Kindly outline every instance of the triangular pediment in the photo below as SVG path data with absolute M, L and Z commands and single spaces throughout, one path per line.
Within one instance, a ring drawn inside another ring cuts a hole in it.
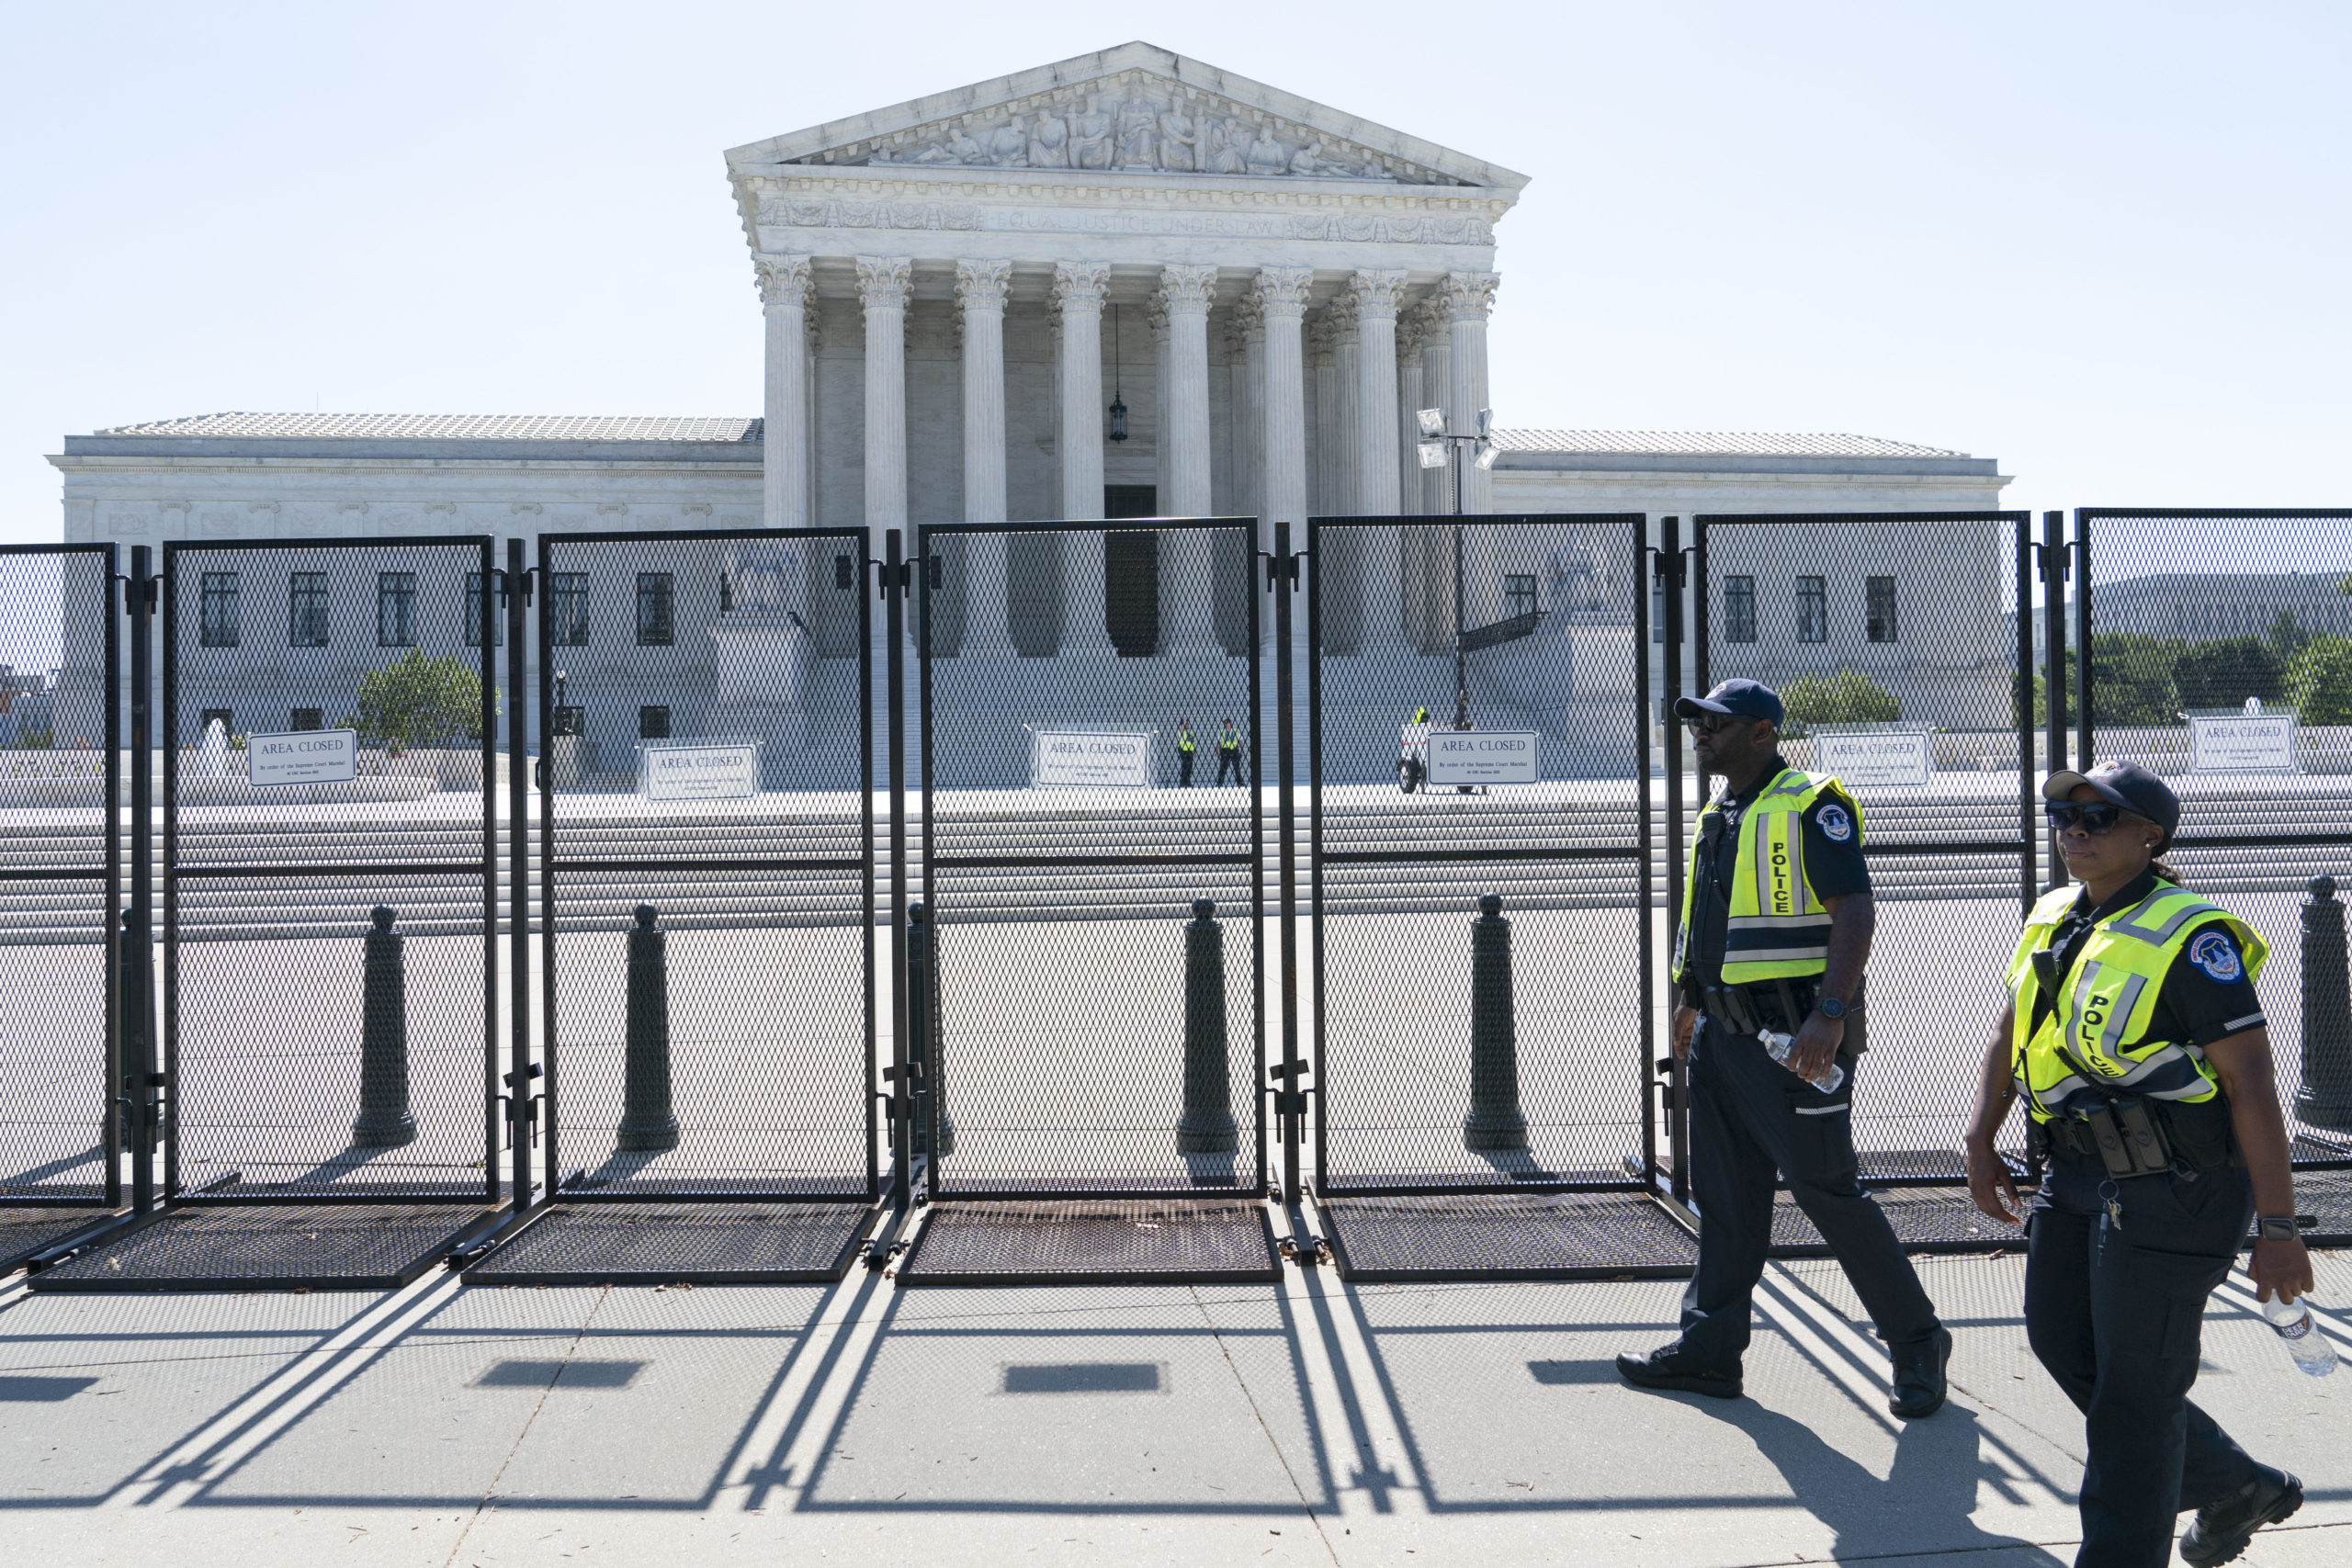
M 728 164 L 738 177 L 788 164 L 939 170 L 1031 170 L 1049 174 L 1343 180 L 1518 191 L 1526 176 L 1153 46 L 1136 42 L 731 150 Z

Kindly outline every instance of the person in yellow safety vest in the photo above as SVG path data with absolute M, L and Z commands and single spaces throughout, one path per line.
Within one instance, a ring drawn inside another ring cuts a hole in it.
M 1416 725 L 1430 723 L 1430 714 L 1426 705 L 1417 706 L 1409 722 Z
M 2258 1298 L 2290 1300 L 2312 1292 L 2314 1274 L 2299 1233 L 2289 1146 L 2264 1015 L 2253 987 L 2267 955 L 2262 938 L 2233 914 L 2188 891 L 2161 856 L 2178 827 L 2179 802 L 2160 778 L 2132 763 L 2053 773 L 2044 785 L 2045 811 L 2073 884 L 2053 888 L 2031 908 L 2007 976 L 2010 996 L 1995 1016 L 1964 1153 L 1972 1198 L 1983 1212 L 2029 1231 L 2023 1310 L 2035 1356 L 2086 1416 L 2087 1461 L 2079 1503 L 2084 1533 L 2078 1566 L 2167 1563 L 2178 1513 L 2198 1510 L 2178 1548 L 2199 1568 L 2238 1557 L 2257 1529 L 2294 1514 L 2304 1495 L 2295 1476 L 2257 1463 L 2186 1396 L 2199 1370 L 2199 1332 L 2208 1294 L 2227 1275 L 2252 1225 L 2257 1230 L 2249 1268 Z M 2020 1098 L 2046 1170 L 2028 1215 L 1994 1140 Z
M 1179 787 L 1190 787 L 1196 748 L 1194 735 L 1188 718 L 1181 721 L 1176 741 L 1180 765 Z
M 1232 719 L 1224 720 L 1216 744 L 1218 769 L 1216 784 L 1225 784 L 1229 769 L 1234 784 L 1245 784 L 1241 760 L 1241 739 Z
M 1673 1022 L 1674 1055 L 1689 1062 L 1689 1153 L 1701 1227 L 1697 1269 L 1683 1299 L 1679 1338 L 1648 1353 L 1618 1355 L 1619 1373 L 1634 1386 L 1735 1398 L 1744 1391 L 1740 1365 L 1749 1339 L 1752 1298 L 1771 1243 L 1777 1171 L 1831 1249 L 1890 1348 L 1892 1412 L 1908 1420 L 1930 1416 L 1945 1402 L 1951 1335 L 1941 1325 L 1887 1218 L 1860 1185 L 1850 1125 L 1864 979 L 1875 919 L 1858 805 L 1837 779 L 1791 769 L 1777 749 L 1784 708 L 1776 693 L 1751 680 L 1731 680 L 1675 705 L 1702 766 L 1724 779 L 1696 825 L 1671 975 L 1681 992 Z M 1767 1032 L 1787 1045 L 1784 1065 L 1765 1044 Z M 1825 1090 L 1834 1062 L 1844 1076 Z

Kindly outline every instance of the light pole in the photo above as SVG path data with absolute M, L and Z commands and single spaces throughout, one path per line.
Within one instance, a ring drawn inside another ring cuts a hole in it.
M 1452 468 L 1453 482 L 1453 559 L 1454 667 L 1456 680 L 1455 730 L 1470 728 L 1464 634 L 1466 616 L 1466 581 L 1463 495 L 1464 464 L 1454 458 L 1453 447 L 1464 444 L 1473 448 L 1472 461 L 1482 470 L 1492 470 L 1498 451 L 1490 439 L 1491 410 L 1478 411 L 1475 435 L 1449 434 L 1445 410 L 1439 408 L 1416 411 L 1421 437 L 1417 448 L 1421 468 Z

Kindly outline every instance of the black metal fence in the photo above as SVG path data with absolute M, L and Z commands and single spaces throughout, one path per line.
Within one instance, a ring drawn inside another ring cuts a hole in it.
M 545 1185 L 565 1201 L 764 1201 L 870 1198 L 879 1190 L 874 1101 L 876 852 L 868 593 L 862 530 L 715 531 L 543 536 L 537 577 L 541 751 L 538 775 Z
M 491 1203 L 499 1200 L 497 724 L 502 700 L 492 660 L 501 626 L 490 539 L 464 538 L 167 544 L 162 599 L 162 727 L 156 749 L 163 798 L 164 1196 L 209 1203 Z
M 2345 1012 L 2339 888 L 2352 884 L 2352 511 L 2085 509 L 2075 513 L 2076 594 L 2062 672 L 2073 697 L 2077 766 L 2101 761 L 2134 761 L 2165 776 L 2182 799 L 2182 821 L 2168 859 L 2193 889 L 2239 914 L 2264 937 L 2271 954 L 2259 983 L 2299 1168 L 2352 1168 L 2352 1019 Z M 2352 1228 L 2352 1206 L 2340 1202 L 2336 1229 Z
M 0 1017 L 0 1268 L 122 1201 L 123 1125 L 113 1107 L 121 1095 L 117 1000 L 119 944 L 112 937 L 121 886 L 123 753 L 120 744 L 116 547 L 0 546 L 0 813 L 12 822 L 0 859 L 0 988 L 9 999 Z

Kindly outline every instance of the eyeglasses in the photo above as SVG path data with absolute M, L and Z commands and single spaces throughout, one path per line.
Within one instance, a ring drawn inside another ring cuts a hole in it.
M 2077 828 L 2091 835 L 2103 835 L 2112 830 L 2127 815 L 2121 808 L 2106 802 L 2082 803 L 2050 802 L 2045 804 L 2045 817 L 2053 829 L 2064 832 Z
M 1710 714 L 1702 717 L 1687 718 L 1684 722 L 1685 728 L 1693 735 L 1713 735 L 1736 723 L 1750 722 L 1737 716 Z

